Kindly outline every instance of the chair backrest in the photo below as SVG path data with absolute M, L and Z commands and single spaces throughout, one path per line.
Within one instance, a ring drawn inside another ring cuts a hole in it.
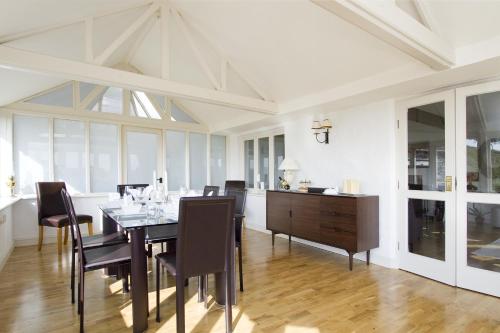
M 145 188 L 149 186 L 149 184 L 121 184 L 117 185 L 117 191 L 120 195 L 120 198 L 123 198 L 125 191 L 127 187 L 130 188 L 136 189 L 139 188 Z
M 243 189 L 230 188 L 225 190 L 225 194 L 223 195 L 230 197 L 235 197 L 235 214 L 245 215 L 244 214 L 245 206 L 246 202 L 247 190 Z
M 61 190 L 66 188 L 64 182 L 37 182 L 36 185 L 37 202 L 38 212 L 38 223 L 41 224 L 41 220 L 46 217 L 58 215 L 66 215 L 66 211 L 61 195 Z
M 229 261 L 229 252 L 231 244 L 231 235 L 234 216 L 234 210 L 235 198 L 222 197 L 181 197 L 179 205 L 179 213 L 176 256 L 178 273 L 186 278 L 225 271 Z
M 204 187 L 203 194 L 204 197 L 209 196 L 218 196 L 219 194 L 219 186 L 209 186 L 207 185 Z
M 244 189 L 246 188 L 246 184 L 244 180 L 226 180 L 225 185 L 225 191 L 226 189 L 235 188 L 240 189 Z
M 78 253 L 80 265 L 84 266 L 85 262 L 85 258 L 83 250 L 82 238 L 80 228 L 79 226 L 71 197 L 68 193 L 64 187 L 60 193 L 60 195 L 64 204 L 65 208 L 70 224 L 71 235 L 73 242 L 72 246 L 75 246 L 74 242 L 76 241 L 76 245 L 78 249 Z

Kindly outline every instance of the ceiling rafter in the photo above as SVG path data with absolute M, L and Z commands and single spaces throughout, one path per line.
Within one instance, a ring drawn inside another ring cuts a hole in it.
M 160 56 L 161 54 L 161 77 L 167 80 L 170 76 L 170 42 L 168 25 L 170 17 L 170 7 L 166 4 L 162 3 L 160 10 L 160 36 L 161 40 L 160 45 L 161 51 Z
M 244 110 L 268 114 L 278 114 L 278 108 L 276 103 L 245 96 L 194 86 L 173 81 L 129 72 L 102 66 L 40 54 L 5 46 L 0 46 L 0 67 L 52 75 L 71 80 L 75 80 L 103 85 L 147 92 L 163 95 L 236 108 Z
M 439 35 L 442 36 L 442 34 L 441 29 L 439 25 L 427 4 L 424 0 L 413 0 L 413 2 L 418 13 L 423 21 L 423 22 L 430 30 Z
M 364 0 L 311 0 L 312 2 L 335 15 L 359 27 L 369 33 L 416 59 L 437 70 L 449 69 L 455 63 L 455 53 L 453 48 L 450 44 L 435 33 L 424 26 L 409 16 L 397 7 L 395 3 Z
M 140 34 L 136 39 L 126 55 L 125 60 L 126 63 L 130 63 L 137 53 L 140 47 L 143 43 L 146 37 L 149 33 L 157 21 L 153 18 L 153 19 L 148 20 Z
M 147 0 L 142 2 L 132 5 L 125 6 L 111 10 L 104 11 L 96 13 L 91 16 L 85 16 L 73 19 L 65 20 L 57 23 L 35 28 L 26 30 L 21 32 L 3 35 L 0 36 L 0 44 L 9 42 L 28 37 L 50 31 L 55 30 L 76 24 L 84 22 L 89 18 L 93 18 L 94 19 L 107 16 L 117 14 L 126 11 L 142 7 L 149 5 L 154 2 L 151 0 Z
M 154 1 L 144 13 L 131 24 L 127 28 L 124 32 L 113 41 L 99 56 L 94 59 L 94 62 L 99 65 L 103 65 L 114 53 L 118 48 L 122 45 L 140 28 L 158 11 L 159 7 L 158 3 Z
M 87 62 L 92 62 L 94 58 L 93 41 L 94 30 L 93 27 L 94 19 L 91 17 L 85 20 L 85 58 Z

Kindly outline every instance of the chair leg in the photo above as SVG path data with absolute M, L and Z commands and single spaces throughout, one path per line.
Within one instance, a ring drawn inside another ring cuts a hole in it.
M 243 273 L 242 256 L 242 246 L 240 243 L 240 246 L 238 248 L 238 253 L 239 269 L 239 273 L 240 291 L 242 292 L 244 291 L 243 282 Z
M 57 228 L 57 245 L 58 255 L 62 255 L 62 228 Z
M 160 263 L 158 258 L 156 258 L 156 321 L 159 322 L 160 322 L 161 318 L 160 320 Z
M 41 251 L 42 246 L 43 242 L 44 229 L 43 226 L 40 225 L 39 228 L 39 232 L 38 247 L 38 251 Z
M 84 331 L 84 295 L 85 287 L 84 279 L 85 273 L 83 272 L 81 272 L 81 281 L 80 285 L 81 291 L 81 297 L 80 301 L 81 305 L 80 314 L 80 333 L 83 333 Z
M 231 287 L 231 283 L 229 271 L 226 271 L 225 274 L 226 284 L 225 282 L 226 292 L 225 308 L 226 328 L 226 333 L 231 333 L 232 331 L 232 300 Z
M 153 251 L 152 244 L 148 244 L 147 255 L 150 259 L 153 255 Z
M 75 302 L 75 295 L 74 297 L 75 291 L 75 250 L 73 245 L 72 244 L 72 249 L 71 254 L 72 252 L 71 265 L 71 303 L 74 304 Z
M 204 301 L 204 305 L 205 309 L 208 309 L 208 275 L 205 275 L 204 280 L 204 296 L 203 294 Z
M 180 274 L 176 274 L 176 315 L 177 333 L 185 333 L 185 321 L 184 294 L 184 283 L 186 279 Z
M 128 293 L 129 291 L 129 287 L 128 278 L 129 274 L 128 269 L 128 264 L 124 264 L 126 265 L 120 265 L 119 268 L 122 281 L 122 287 L 123 293 Z
M 88 229 L 88 233 L 91 237 L 93 234 L 93 226 L 91 222 L 88 222 L 87 225 Z
M 64 229 L 64 245 L 66 245 L 68 241 L 68 226 L 65 226 Z
M 205 276 L 203 275 L 199 276 L 198 277 L 198 303 L 199 303 L 203 302 L 204 291 L 204 287 L 205 283 L 204 284 Z

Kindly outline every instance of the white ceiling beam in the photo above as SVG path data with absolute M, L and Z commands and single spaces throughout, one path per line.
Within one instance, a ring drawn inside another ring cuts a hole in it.
M 181 29 L 197 60 L 199 64 L 215 89 L 220 89 L 220 84 L 215 77 L 210 68 L 207 62 L 196 45 L 192 36 L 185 23 L 183 18 L 179 12 L 174 8 L 173 13 L 177 20 L 178 24 Z
M 148 19 L 158 11 L 159 7 L 158 3 L 153 3 L 140 17 L 127 27 L 124 32 L 105 49 L 100 56 L 96 57 L 94 61 L 96 64 L 101 65 L 105 63 L 114 53 L 117 49 L 131 37 Z
M 161 43 L 160 41 L 161 49 L 161 77 L 167 80 L 170 76 L 170 50 L 169 31 L 168 27 L 169 23 L 170 11 L 166 4 L 162 4 L 161 7 L 160 25 Z
M 125 63 L 129 64 L 135 56 L 142 45 L 146 37 L 149 33 L 155 24 L 157 20 L 154 18 L 147 21 L 146 25 L 143 29 L 140 34 L 134 42 L 132 46 L 129 50 L 125 58 Z
M 454 65 L 455 61 L 454 49 L 444 40 L 435 33 L 425 27 L 413 19 L 405 13 L 393 3 L 388 3 L 379 1 L 365 0 L 310 0 L 315 4 L 353 24 L 433 68 L 437 70 L 447 69 Z
M 159 78 L 133 73 L 102 66 L 49 56 L 5 46 L 0 46 L 0 67 L 20 70 L 51 75 L 64 78 L 68 80 L 75 80 L 108 86 L 120 87 L 125 89 L 136 90 L 174 97 L 230 107 L 267 114 L 276 114 L 278 109 L 275 103 L 244 96 L 203 88 Z
M 220 68 L 221 91 L 227 91 L 227 71 L 228 63 L 227 59 L 222 59 L 221 61 Z
M 85 21 L 85 58 L 87 62 L 92 62 L 94 58 L 93 51 L 93 25 L 94 19 L 92 18 L 87 18 Z
M 428 5 L 424 0 L 413 0 L 413 2 L 418 13 L 423 21 L 424 25 L 426 25 L 429 29 L 435 33 L 440 36 L 443 36 L 440 27 Z
M 6 43 L 12 41 L 28 37 L 50 31 L 62 28 L 76 24 L 84 22 L 89 16 L 82 17 L 66 20 L 61 21 L 57 23 L 41 27 L 39 27 L 16 33 L 3 35 L 0 36 L 0 44 Z M 140 2 L 133 5 L 125 6 L 111 10 L 103 11 L 96 13 L 90 17 L 94 18 L 98 18 L 106 16 L 120 13 L 126 11 L 138 8 L 143 7 L 154 2 L 151 0 Z

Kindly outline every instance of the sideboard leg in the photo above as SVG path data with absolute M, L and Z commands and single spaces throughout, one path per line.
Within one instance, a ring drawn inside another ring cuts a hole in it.
M 366 261 L 367 267 L 370 263 L 370 250 L 367 250 L 366 257 Z
M 289 235 L 289 244 L 291 244 L 291 237 L 293 236 Z
M 349 270 L 352 271 L 353 267 L 353 254 L 352 252 L 348 252 L 349 258 Z
M 274 248 L 275 240 L 275 233 L 276 232 L 272 231 L 272 245 Z

